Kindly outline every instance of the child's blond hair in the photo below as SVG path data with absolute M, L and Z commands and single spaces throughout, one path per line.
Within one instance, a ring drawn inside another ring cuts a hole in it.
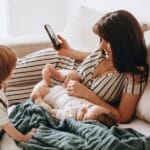
M 16 54 L 9 48 L 3 45 L 0 45 L 0 89 L 2 88 L 2 84 L 5 79 L 10 75 L 12 71 L 15 67 L 16 66 L 17 58 Z

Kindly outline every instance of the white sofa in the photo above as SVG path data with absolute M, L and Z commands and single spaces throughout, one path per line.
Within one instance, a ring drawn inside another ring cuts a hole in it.
M 98 43 L 98 39 L 96 35 L 92 33 L 92 29 L 91 31 L 92 25 L 105 13 L 88 7 L 81 7 L 74 13 L 65 29 L 63 34 L 69 42 L 72 47 L 83 50 L 92 50 L 96 48 Z M 131 122 L 127 124 L 120 124 L 120 127 L 123 128 L 130 127 L 146 135 L 146 136 L 150 136 L 150 111 L 149 113 L 150 103 L 149 101 L 150 97 L 150 81 L 149 81 L 145 91 L 141 98 L 137 108 L 137 111 L 135 119 Z M 20 57 L 21 57 L 28 54 L 29 53 L 45 48 L 49 47 L 49 41 L 46 39 L 31 37 L 33 38 L 28 38 L 23 37 L 21 41 L 19 38 L 14 40 L 15 41 L 4 41 L 3 45 L 4 44 L 5 44 L 13 48 L 16 52 L 19 58 Z M 148 60 L 150 64 L 150 29 L 149 31 L 145 31 L 144 34 L 148 51 Z M 149 29 L 149 25 L 144 24 L 144 30 L 148 30 Z

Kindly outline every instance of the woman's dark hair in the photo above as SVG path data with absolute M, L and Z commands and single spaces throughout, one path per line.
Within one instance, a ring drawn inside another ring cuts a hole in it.
M 127 11 L 125 10 L 119 10 L 112 12 L 108 13 L 104 16 L 94 25 L 93 30 L 95 33 L 99 35 L 101 39 L 103 39 L 107 41 L 111 44 L 113 61 L 114 65 L 119 72 L 122 73 L 126 73 L 141 74 L 145 73 L 147 79 L 148 73 L 148 67 L 149 69 L 147 62 L 147 52 L 143 34 L 142 30 L 138 22 L 134 16 Z

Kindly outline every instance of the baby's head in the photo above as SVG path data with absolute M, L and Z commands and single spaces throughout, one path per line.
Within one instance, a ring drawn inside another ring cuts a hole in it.
M 11 77 L 13 73 L 13 71 L 15 68 L 17 60 L 16 54 L 9 48 L 5 46 L 1 45 L 0 46 L 0 71 L 1 69 L 0 74 L 0 88 L 1 90 L 2 86 L 4 83 L 5 82 L 10 78 L 11 78 Z
M 117 121 L 113 115 L 109 112 L 109 110 L 101 106 L 96 105 L 92 104 L 85 104 L 79 111 L 77 114 L 77 120 L 96 120 L 109 127 L 111 127 L 113 125 L 117 125 Z

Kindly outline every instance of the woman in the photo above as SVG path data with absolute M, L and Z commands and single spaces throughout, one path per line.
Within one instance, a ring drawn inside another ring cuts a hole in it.
M 61 49 L 58 53 L 61 55 L 70 57 L 75 59 L 79 61 L 83 61 L 81 65 L 77 70 L 77 72 L 73 71 L 70 73 L 65 82 L 69 95 L 80 97 L 84 98 L 93 103 L 104 107 L 108 109 L 121 123 L 125 123 L 129 122 L 132 118 L 134 114 L 139 99 L 145 88 L 148 76 L 148 69 L 146 48 L 142 31 L 140 26 L 138 22 L 134 16 L 128 12 L 124 10 L 120 10 L 111 12 L 102 17 L 98 22 L 94 25 L 93 30 L 100 38 L 100 42 L 98 50 L 91 53 L 78 51 L 70 47 L 65 39 L 58 35 L 61 42 Z

